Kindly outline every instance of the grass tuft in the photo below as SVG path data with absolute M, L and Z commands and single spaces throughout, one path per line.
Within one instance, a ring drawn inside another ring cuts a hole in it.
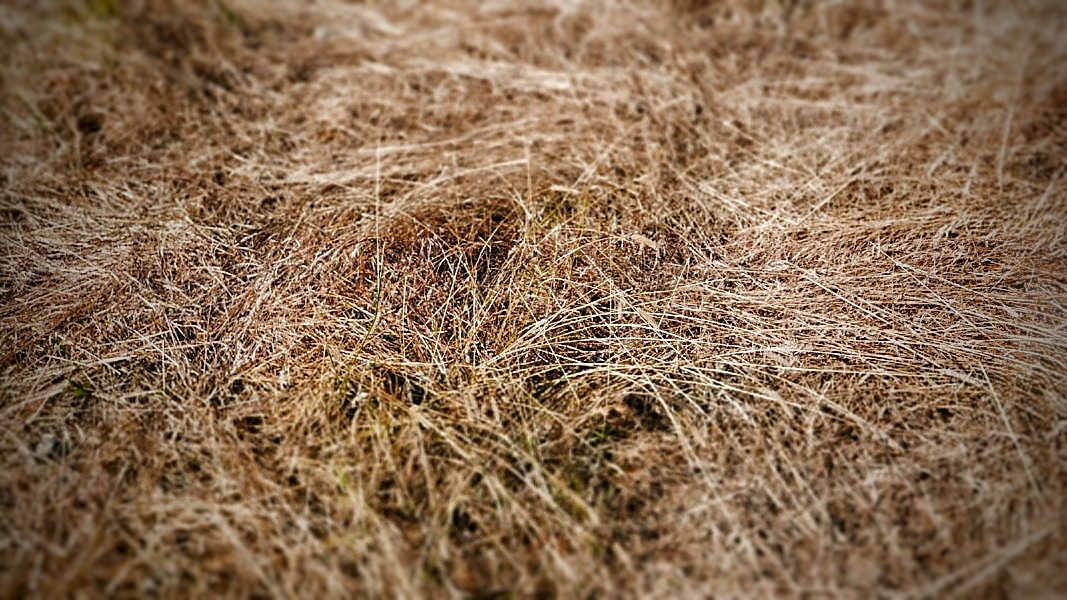
M 1061 3 L 665 1 L 483 2 L 95 1 L 16 3 L 0 8 L 0 305 L 0 596 L 480 597 L 1031 596 L 1067 594 L 1067 259 L 1067 56 Z

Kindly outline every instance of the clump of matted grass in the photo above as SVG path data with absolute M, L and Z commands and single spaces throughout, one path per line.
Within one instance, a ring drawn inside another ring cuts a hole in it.
M 1067 56 L 1058 27 L 1064 12 L 1054 1 L 1017 7 L 747 2 L 386 3 L 152 0 L 3 6 L 2 142 L 0 589 L 9 596 L 364 595 L 744 596 L 761 595 L 1027 596 L 1065 591 L 1067 465 L 1067 263 L 1064 256 Z

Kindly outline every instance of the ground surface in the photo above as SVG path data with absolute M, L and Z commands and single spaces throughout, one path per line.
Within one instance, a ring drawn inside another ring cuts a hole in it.
M 1067 594 L 1067 10 L 1061 2 L 546 2 L 125 1 L 11 2 L 0 4 L 0 86 L 0 596 L 275 597 L 547 595 L 569 597 L 895 596 L 1031 597 Z

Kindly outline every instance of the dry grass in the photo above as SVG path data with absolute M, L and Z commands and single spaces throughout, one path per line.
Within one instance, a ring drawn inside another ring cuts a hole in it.
M 490 2 L 70 0 L 0 4 L 2 64 L 0 262 L 0 597 L 46 597 L 641 596 L 1030 597 L 1067 594 L 1067 69 L 1066 8 L 1059 2 L 568 1 Z

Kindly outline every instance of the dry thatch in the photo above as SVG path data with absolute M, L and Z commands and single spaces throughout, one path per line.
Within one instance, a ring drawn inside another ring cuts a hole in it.
M 1 4 L 0 184 L 0 596 L 565 596 L 1029 596 L 1067 592 L 1067 40 L 1067 6 L 1054 0 L 1021 2 L 546 0 L 539 2 L 60 0 Z

